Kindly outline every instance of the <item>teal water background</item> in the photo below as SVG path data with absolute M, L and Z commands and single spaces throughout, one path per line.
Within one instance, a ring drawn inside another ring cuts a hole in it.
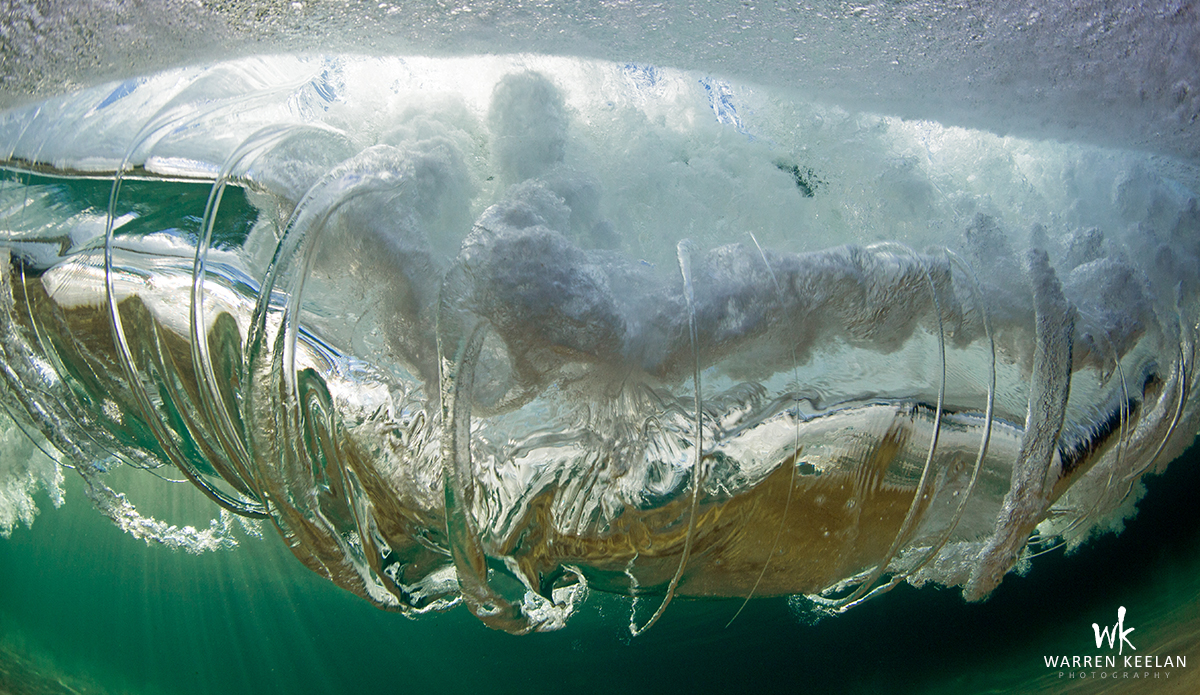
M 1200 521 L 1194 493 L 1200 483 L 1200 451 L 1194 448 L 1161 475 L 1147 480 L 1148 494 L 1123 534 L 1102 536 L 1069 557 L 1058 550 L 1037 558 L 1027 577 L 1009 576 L 987 603 L 966 605 L 956 590 L 901 587 L 853 611 L 812 624 L 782 599 L 755 599 L 729 628 L 725 627 L 740 601 L 676 601 L 651 632 L 632 640 L 627 633 L 630 600 L 593 593 L 582 611 L 560 632 L 517 637 L 490 631 L 461 608 L 415 621 L 383 612 L 323 580 L 296 562 L 270 527 L 261 540 L 248 538 L 235 550 L 198 556 L 147 545 L 123 534 L 91 508 L 71 471 L 64 508 L 41 513 L 32 528 L 20 528 L 0 544 L 0 637 L 9 693 L 58 692 L 59 680 L 76 691 L 151 694 L 277 693 L 750 692 L 1058 692 L 1072 686 L 1099 691 L 1112 683 L 1063 681 L 1044 666 L 1043 654 L 1094 654 L 1091 623 L 1112 624 L 1119 604 L 1127 607 L 1131 638 L 1143 653 L 1191 653 L 1187 669 L 1173 672 L 1179 686 L 1155 681 L 1147 692 L 1180 692 L 1186 673 L 1200 668 L 1195 634 L 1200 617 Z

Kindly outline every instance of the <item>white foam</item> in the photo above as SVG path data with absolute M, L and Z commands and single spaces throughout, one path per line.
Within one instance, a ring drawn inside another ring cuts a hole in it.
M 36 444 L 29 436 L 38 436 L 32 432 L 28 435 L 6 415 L 0 413 L 0 537 L 8 538 L 19 525 L 31 526 L 39 510 L 36 497 L 43 492 L 56 509 L 64 502 L 63 479 L 61 468 L 38 447 L 48 448 L 48 444 L 41 437 Z

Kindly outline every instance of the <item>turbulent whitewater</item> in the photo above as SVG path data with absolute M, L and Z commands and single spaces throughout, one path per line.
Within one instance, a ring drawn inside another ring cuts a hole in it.
M 821 610 L 843 611 L 904 581 L 962 587 L 967 599 L 981 599 L 1038 551 L 1120 526 L 1139 494 L 1139 478 L 1174 459 L 1194 438 L 1200 220 L 1195 166 L 1162 156 L 1018 138 L 843 110 L 787 91 L 647 65 L 535 56 L 407 59 L 330 56 L 246 59 L 106 84 L 0 114 L 0 376 L 11 441 L 0 467 L 0 531 L 33 521 L 37 489 L 61 501 L 61 466 L 73 466 L 99 510 L 135 536 L 197 551 L 235 544 L 234 517 L 269 519 L 306 566 L 384 608 L 414 615 L 465 603 L 486 624 L 515 633 L 559 628 L 591 588 L 645 597 L 629 626 L 636 633 L 656 621 L 673 597 L 805 595 Z M 183 476 L 212 499 L 220 516 L 201 531 L 141 514 L 110 478 L 121 467 Z

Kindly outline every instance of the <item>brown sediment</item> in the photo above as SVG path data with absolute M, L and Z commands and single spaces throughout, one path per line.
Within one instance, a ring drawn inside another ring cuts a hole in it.
M 782 595 L 818 591 L 881 562 L 902 524 L 916 490 L 883 482 L 883 475 L 906 444 L 907 430 L 896 423 L 861 464 L 816 476 L 792 476 L 791 467 L 797 464 L 794 454 L 756 486 L 724 502 L 704 502 L 698 516 L 692 554 L 677 591 L 684 596 L 735 596 L 748 594 L 762 573 L 756 595 Z M 531 503 L 525 518 L 500 552 L 515 557 L 525 576 L 536 579 L 563 565 L 581 564 L 596 588 L 618 592 L 661 593 L 676 569 L 685 542 L 689 501 L 683 496 L 650 511 L 627 507 L 601 535 L 569 535 L 556 533 L 551 515 L 552 491 L 546 491 Z M 637 578 L 635 587 L 626 572 Z

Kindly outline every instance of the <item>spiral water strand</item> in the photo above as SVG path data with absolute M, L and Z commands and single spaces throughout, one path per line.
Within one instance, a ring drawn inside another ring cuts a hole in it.
M 667 587 L 665 596 L 655 611 L 643 626 L 637 628 L 631 616 L 630 632 L 635 637 L 651 627 L 660 619 L 674 596 L 691 554 L 696 530 L 698 508 L 706 470 L 704 462 L 703 439 L 703 408 L 701 376 L 701 360 L 697 332 L 695 310 L 695 297 L 691 257 L 694 252 L 694 244 L 689 238 L 679 241 L 676 248 L 687 312 L 688 335 L 692 354 L 692 376 L 694 395 L 694 439 L 692 443 L 693 453 L 689 483 L 690 501 L 687 511 L 687 529 L 678 565 Z
M 214 436 L 218 439 L 232 469 L 226 477 L 243 494 L 253 495 L 246 482 L 253 481 L 261 489 L 261 483 L 246 447 L 243 421 L 238 413 L 239 426 L 235 426 L 229 403 L 236 395 L 224 396 L 220 390 L 222 384 L 229 386 L 228 378 L 219 381 L 210 351 L 204 286 L 208 273 L 207 264 L 222 195 L 237 171 L 251 165 L 256 157 L 287 138 L 304 134 L 309 127 L 294 125 L 265 127 L 241 143 L 222 164 L 209 196 L 201 222 L 202 235 L 197 245 L 192 277 L 190 324 L 192 357 L 201 404 L 209 420 L 216 424 Z M 262 515 L 267 513 L 260 500 L 243 507 L 243 512 L 250 515 Z

